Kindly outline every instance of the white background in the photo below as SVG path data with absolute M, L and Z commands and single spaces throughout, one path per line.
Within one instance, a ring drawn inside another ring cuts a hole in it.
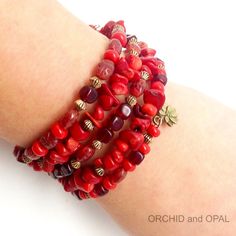
M 139 39 L 142 39 L 158 51 L 158 56 L 166 62 L 169 80 L 195 88 L 236 109 L 235 83 L 236 77 L 236 62 L 235 58 L 236 52 L 236 41 L 235 28 L 236 18 L 234 0 L 200 0 L 196 1 L 190 0 L 172 0 L 116 1 L 101 0 L 97 1 L 60 0 L 71 12 L 87 23 L 102 24 L 111 19 L 117 20 L 124 19 L 126 23 L 128 32 L 135 32 Z M 103 236 L 121 236 L 126 235 L 113 221 L 94 201 L 80 202 L 69 194 L 63 192 L 61 186 L 52 179 L 41 173 L 33 173 L 32 170 L 16 162 L 11 153 L 13 147 L 0 140 L 0 234 L 5 236 L 12 235 L 26 236 L 33 235 L 37 236 L 41 235 L 73 236 L 77 235 L 88 236 L 94 235 Z

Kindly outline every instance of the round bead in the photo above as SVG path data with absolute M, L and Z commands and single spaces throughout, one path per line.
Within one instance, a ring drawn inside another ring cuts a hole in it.
M 70 154 L 74 153 L 80 146 L 79 142 L 72 137 L 71 137 L 68 139 L 67 140 L 65 144 L 66 149 L 67 149 Z
M 112 61 L 116 64 L 118 61 L 120 57 L 119 53 L 115 50 L 109 49 L 104 53 L 104 59 L 107 59 Z
M 95 167 L 95 171 L 98 176 L 103 176 L 105 173 L 104 169 L 101 167 L 97 167 L 96 169 Z
M 112 157 L 115 162 L 119 164 L 124 160 L 124 156 L 122 152 L 121 152 L 117 149 L 113 149 L 111 153 Z
M 153 116 L 157 113 L 157 109 L 154 105 L 147 103 L 142 106 L 142 111 L 143 113 L 148 115 L 152 117 Z
M 138 130 L 138 132 L 142 132 L 142 133 L 147 130 L 147 129 L 150 125 L 151 124 L 151 120 L 150 119 L 146 119 L 136 118 L 136 117 L 132 120 L 131 125 L 131 129 L 137 132 Z
M 101 80 L 96 76 L 92 76 L 94 77 L 90 78 L 91 84 L 93 87 L 97 89 L 101 87 L 102 83 Z
M 64 145 L 60 142 L 58 142 L 56 146 L 56 152 L 61 156 L 68 156 L 70 153 Z
M 86 120 L 88 119 L 84 120 L 83 130 L 84 129 L 86 131 L 92 131 L 94 128 L 93 124 L 91 120 Z
M 135 96 L 129 95 L 126 99 L 126 101 L 132 108 L 135 104 L 136 106 L 137 100 Z
M 122 119 L 118 116 L 112 116 L 109 122 L 109 128 L 110 128 L 114 131 L 119 131 L 121 128 L 122 130 L 122 128 L 124 124 L 124 120 Z
M 116 112 L 116 114 L 122 118 L 123 120 L 127 120 L 130 116 L 132 112 L 132 110 L 130 106 L 128 104 L 124 103 L 120 105 Z
M 138 165 L 144 160 L 144 156 L 141 152 L 137 151 L 134 151 L 130 153 L 129 157 L 129 161 L 134 165 Z
M 104 119 L 104 111 L 101 106 L 97 105 L 94 110 L 93 113 L 93 115 L 94 119 L 99 120 L 99 121 Z
M 72 159 L 70 162 L 71 167 L 75 169 L 79 169 L 81 165 L 81 163 L 75 159 Z
M 79 96 L 80 94 L 80 97 L 83 101 L 88 103 L 90 104 L 96 101 L 98 96 L 97 90 L 93 87 L 89 86 L 84 86 L 80 91 Z
M 160 134 L 160 130 L 155 126 L 154 125 L 150 125 L 147 130 L 148 133 L 153 137 L 158 137 Z
M 115 143 L 117 148 L 122 152 L 124 153 L 124 152 L 128 151 L 129 147 L 128 144 L 119 139 L 116 139 Z
M 75 105 L 78 110 L 81 111 L 86 110 L 86 104 L 83 100 L 79 99 L 75 101 Z
M 144 93 L 144 98 L 143 96 L 144 102 L 145 103 L 149 103 L 153 105 L 158 109 L 156 110 L 160 110 L 164 104 L 165 100 L 165 96 L 163 92 L 157 90 L 151 89 L 150 90 L 146 90 Z
M 56 145 L 58 141 L 52 133 L 53 132 L 49 131 L 47 132 L 42 136 L 40 138 L 40 142 L 45 148 L 50 149 L 54 148 Z
M 52 133 L 55 137 L 55 138 L 59 139 L 63 139 L 67 136 L 68 132 L 59 122 L 54 123 L 51 127 L 51 131 Z
M 159 81 L 153 81 L 155 82 L 151 83 L 151 89 L 155 89 L 160 91 L 163 92 L 164 92 L 164 90 L 165 88 L 163 83 Z
M 115 68 L 114 64 L 115 63 L 111 61 L 106 59 L 103 59 L 98 65 L 97 69 L 96 74 L 100 79 L 105 80 L 109 79 L 112 74 L 113 74 Z
M 102 147 L 102 143 L 98 140 L 94 140 L 92 143 L 92 147 L 98 150 L 100 150 Z
M 98 134 L 98 138 L 101 142 L 106 143 L 110 142 L 112 140 L 113 136 L 113 132 L 107 128 L 103 128 L 99 130 Z
M 150 147 L 147 143 L 143 143 L 139 149 L 140 152 L 144 155 L 148 154 L 150 151 Z
M 139 70 L 138 71 L 141 69 L 142 65 L 142 60 L 137 56 L 130 54 L 132 55 L 127 56 L 126 59 L 130 67 L 131 68 L 135 70 Z
M 32 151 L 36 156 L 41 157 L 45 156 L 48 152 L 48 150 L 49 149 L 45 148 L 38 140 L 34 142 L 32 146 Z M 30 156 L 29 158 L 31 159 Z
M 70 111 L 66 113 L 64 117 L 62 118 L 61 122 L 60 122 L 62 126 L 66 129 L 67 129 L 72 126 L 74 122 L 78 120 L 79 114 L 78 110 L 74 109 L 71 109 Z
M 126 172 L 131 172 L 135 170 L 136 166 L 131 163 L 131 162 L 126 159 L 125 159 L 123 163 L 123 167 Z
M 111 171 L 117 168 L 118 166 L 118 165 L 113 159 L 111 155 L 107 155 L 103 158 L 103 162 L 105 170 Z

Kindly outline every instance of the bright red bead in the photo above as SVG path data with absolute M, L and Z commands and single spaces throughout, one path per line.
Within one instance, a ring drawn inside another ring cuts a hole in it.
M 98 65 L 96 72 L 96 74 L 100 79 L 104 80 L 108 80 L 111 76 L 113 73 L 115 68 L 114 63 L 115 62 L 105 59 L 103 59 Z
M 130 94 L 136 97 L 138 97 L 142 95 L 143 94 L 146 87 L 146 82 L 143 80 L 138 80 L 140 81 L 135 81 L 131 83 L 130 88 Z
M 36 156 L 42 157 L 45 156 L 48 152 L 48 150 L 49 149 L 45 148 L 38 140 L 34 142 L 31 148 L 33 152 Z
M 93 160 L 93 163 L 95 167 L 102 167 L 103 165 L 102 159 L 101 158 L 97 158 Z
M 149 145 L 148 144 L 144 142 L 139 149 L 140 152 L 144 155 L 148 154 L 150 151 L 151 150 Z
M 71 137 L 68 139 L 67 140 L 65 144 L 66 149 L 68 150 L 70 154 L 74 153 L 80 146 L 80 143 L 73 138 Z
M 75 121 L 78 121 L 79 115 L 79 114 L 78 110 L 74 109 L 72 109 L 68 112 L 67 112 L 61 120 L 61 125 L 66 129 L 67 129 L 72 126 Z
M 96 184 L 100 182 L 101 178 L 102 177 L 97 176 L 91 168 L 87 167 L 85 167 L 82 171 L 81 177 L 83 181 L 93 184 Z
M 160 131 L 156 126 L 152 125 L 151 124 L 147 130 L 147 132 L 153 136 L 154 137 L 158 137 L 160 135 Z
M 56 152 L 52 150 L 51 152 L 50 150 L 50 159 L 51 159 L 57 163 L 61 163 L 60 164 L 67 162 L 69 160 L 69 156 L 64 156 L 60 155 Z
M 123 163 L 123 167 L 126 172 L 131 172 L 135 170 L 136 166 L 131 163 L 131 162 L 126 159 L 125 159 Z
M 134 70 L 138 70 L 139 71 L 141 69 L 142 65 L 142 60 L 137 56 L 130 54 L 132 55 L 128 55 L 126 58 L 126 59 L 128 63 L 130 68 Z
M 125 58 L 121 58 L 118 62 L 116 66 L 116 71 L 117 73 L 122 75 L 128 78 L 128 79 L 132 79 L 134 76 L 134 71 L 129 67 L 128 63 Z
M 104 59 L 107 59 L 114 62 L 115 64 L 119 61 L 120 55 L 116 50 L 108 49 L 104 54 Z
M 162 92 L 157 90 L 151 89 L 149 90 L 145 90 L 144 92 L 144 96 L 143 98 L 145 103 L 149 103 L 153 105 L 158 109 L 156 110 L 160 110 L 164 104 L 165 100 L 165 94 Z
M 74 180 L 76 188 L 88 193 L 92 191 L 94 187 L 94 184 L 90 183 L 84 182 L 79 175 L 75 175 L 74 178 Z
M 115 38 L 113 39 L 112 40 L 111 38 L 110 43 L 108 47 L 110 49 L 112 49 L 116 51 L 120 54 L 122 50 L 122 46 L 119 40 Z
M 73 139 L 75 139 L 77 141 L 84 141 L 88 139 L 90 135 L 90 132 L 86 131 L 83 130 L 81 126 L 78 122 L 75 122 L 69 130 L 70 130 L 70 133 Z
M 122 83 L 118 82 L 115 82 L 111 83 L 111 88 L 114 94 L 117 95 L 127 95 L 128 93 L 128 86 Z
M 68 156 L 70 153 L 64 145 L 60 142 L 58 142 L 56 146 L 56 151 L 58 155 L 63 156 Z
M 81 150 L 80 148 L 77 152 L 76 150 L 75 156 L 78 161 L 86 161 L 93 157 L 93 156 L 95 153 L 95 149 L 90 146 L 91 145 L 88 145 L 84 146 Z
M 124 152 L 128 151 L 129 147 L 128 144 L 119 139 L 116 139 L 115 143 L 117 148 L 122 152 L 124 153 Z
M 110 181 L 109 177 L 104 177 L 102 181 L 102 184 L 105 189 L 110 190 L 114 189 L 117 185 L 117 184 Z
M 107 111 L 111 110 L 113 106 L 114 102 L 113 98 L 111 96 L 107 95 L 103 95 L 99 97 L 99 103 L 104 110 Z
M 103 158 L 103 162 L 105 170 L 106 170 L 110 171 L 115 169 L 119 166 L 118 165 L 113 159 L 111 155 L 107 155 Z
M 151 123 L 150 119 L 146 119 L 136 118 L 136 117 L 132 120 L 131 125 L 132 126 L 130 126 L 132 130 L 142 132 L 142 133 L 147 130 L 147 129 L 150 125 Z
M 162 82 L 158 81 L 153 81 L 155 82 L 151 83 L 151 89 L 155 89 L 160 91 L 163 92 L 164 92 L 164 88 L 165 90 L 164 85 Z
M 114 183 L 118 183 L 120 182 L 126 177 L 127 173 L 124 169 L 125 168 L 120 167 L 115 170 L 113 172 L 110 177 L 110 181 Z
M 109 81 L 111 83 L 116 82 L 117 83 L 121 83 L 127 85 L 128 85 L 129 80 L 124 76 L 117 73 L 114 73 L 111 77 Z
M 145 104 L 143 104 L 142 109 L 142 111 L 143 113 L 148 115 L 152 117 L 152 116 L 156 115 L 157 111 L 157 109 L 154 105 L 147 103 Z
M 99 121 L 104 119 L 104 112 L 103 108 L 99 105 L 96 105 L 96 106 L 92 114 L 94 118 L 94 119 L 99 120 Z
M 51 131 L 54 136 L 58 139 L 63 139 L 67 136 L 68 132 L 59 122 L 54 123 L 51 127 Z
M 127 38 L 125 33 L 121 31 L 118 31 L 114 33 L 111 38 L 114 39 L 118 39 L 123 47 L 125 47 L 127 43 Z
M 113 149 L 111 153 L 113 160 L 118 164 L 119 164 L 124 160 L 124 156 L 123 153 L 116 149 Z

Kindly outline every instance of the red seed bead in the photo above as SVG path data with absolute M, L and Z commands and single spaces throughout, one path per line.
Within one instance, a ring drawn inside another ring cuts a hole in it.
M 55 151 L 51 151 L 50 154 L 50 159 L 51 159 L 57 163 L 63 164 L 64 163 L 68 161 L 69 157 L 70 156 L 64 156 L 60 155 L 56 152 Z
M 147 103 L 142 106 L 142 111 L 143 113 L 148 115 L 152 117 L 153 116 L 157 113 L 157 109 L 154 105 Z
M 132 120 L 130 128 L 135 131 L 138 131 L 144 133 L 142 132 L 146 131 L 148 127 L 149 127 L 151 123 L 150 119 L 146 119 L 136 118 L 136 117 Z
M 123 47 L 125 47 L 127 43 L 127 38 L 125 33 L 120 31 L 115 32 L 117 33 L 112 34 L 112 37 L 110 38 L 114 39 L 118 39 Z
M 134 150 L 134 151 L 139 149 L 143 143 L 144 141 L 144 137 L 141 133 L 132 131 L 133 130 L 124 130 L 119 133 L 119 138 L 128 144 L 131 149 Z
M 116 114 L 122 118 L 124 120 L 126 120 L 131 116 L 132 110 L 131 108 L 128 104 L 124 103 L 120 105 L 116 112 Z
M 68 139 L 67 140 L 65 144 L 66 149 L 68 150 L 70 154 L 74 153 L 80 146 L 80 143 L 73 138 L 71 137 Z
M 125 168 L 120 167 L 115 170 L 114 171 L 111 175 L 110 178 L 111 182 L 115 183 L 119 183 L 120 182 L 126 177 L 127 173 L 124 169 Z
M 104 59 L 107 59 L 114 62 L 115 64 L 119 61 L 120 55 L 116 50 L 108 49 L 104 54 Z
M 104 112 L 103 108 L 99 105 L 96 105 L 96 106 L 92 114 L 94 118 L 94 119 L 99 120 L 99 121 L 104 119 Z
M 76 150 L 75 156 L 78 161 L 86 161 L 90 159 L 95 153 L 95 149 L 90 146 L 91 145 L 88 145 L 84 146 L 81 150 L 80 148 L 77 152 Z
M 122 83 L 118 82 L 114 82 L 112 83 L 111 84 L 111 88 L 112 90 L 115 95 L 127 95 L 129 91 L 128 90 L 128 86 Z
M 63 139 L 67 136 L 68 132 L 59 122 L 54 123 L 51 127 L 51 131 L 54 136 L 58 139 Z
M 117 184 L 110 181 L 109 177 L 104 177 L 102 181 L 102 184 L 105 189 L 110 190 L 114 189 L 117 185 Z
M 153 105 L 158 109 L 156 110 L 160 110 L 164 104 L 165 100 L 165 94 L 162 92 L 157 90 L 151 89 L 150 90 L 146 90 L 144 93 L 144 98 L 143 96 L 144 102 L 145 103 L 149 103 Z
M 75 122 L 70 129 L 70 133 L 73 139 L 75 139 L 77 141 L 84 141 L 88 139 L 90 135 L 90 132 L 86 131 L 83 130 L 81 126 L 78 122 Z
M 68 156 L 70 153 L 64 145 L 60 142 L 58 142 L 56 146 L 56 151 L 58 155 L 63 156 Z
M 151 150 L 149 145 L 148 144 L 144 142 L 139 149 L 140 152 L 144 155 L 148 154 L 150 151 Z
M 85 167 L 82 171 L 81 177 L 83 181 L 88 182 L 86 183 L 96 184 L 100 182 L 101 178 L 102 177 L 98 177 L 91 168 L 87 167 Z
M 48 152 L 48 150 L 49 149 L 45 148 L 38 140 L 34 142 L 32 146 L 32 150 L 35 155 L 41 157 L 45 156 Z
M 131 55 L 126 56 L 126 59 L 131 69 L 132 68 L 134 70 L 140 71 L 139 70 L 141 69 L 142 65 L 142 60 L 138 57 L 134 55 L 131 54 Z
M 117 168 L 118 166 L 118 165 L 113 159 L 111 155 L 107 155 L 103 158 L 103 162 L 105 170 L 111 171 Z
M 61 120 L 61 122 L 60 122 L 62 126 L 66 129 L 67 129 L 72 126 L 75 121 L 78 121 L 79 115 L 79 113 L 77 109 L 72 109 L 68 112 L 67 112 Z
M 103 163 L 101 158 L 97 158 L 93 160 L 93 165 L 96 167 L 102 167 L 103 165 Z
M 112 49 L 116 51 L 120 54 L 122 50 L 122 46 L 119 40 L 115 38 L 113 39 L 112 40 L 111 38 L 110 43 L 108 47 L 110 49 Z
M 74 180 L 76 188 L 88 193 L 92 191 L 94 187 L 94 184 L 90 183 L 84 182 L 79 175 L 75 175 L 77 176 L 74 176 Z
M 128 151 L 129 147 L 128 144 L 119 139 L 116 139 L 115 143 L 117 148 L 122 152 L 123 152 L 123 153 Z
M 155 126 L 154 125 L 150 125 L 148 129 L 147 130 L 147 131 L 150 135 L 154 137 L 158 137 L 160 134 L 160 130 Z
M 126 159 L 125 159 L 123 163 L 123 167 L 126 172 L 131 172 L 135 170 L 136 166 L 131 163 L 131 162 Z
M 29 147 L 24 150 L 23 155 L 27 157 L 31 160 L 36 160 L 40 158 L 40 156 L 36 155 L 33 151 L 31 147 Z M 44 154 L 43 156 L 45 156 Z
M 53 135 L 51 131 L 46 132 L 43 136 L 41 136 L 39 140 L 42 145 L 46 148 L 49 149 L 51 149 L 55 147 L 58 141 L 56 137 Z
M 164 92 L 164 88 L 165 90 L 164 85 L 162 82 L 158 81 L 153 81 L 155 82 L 151 83 L 151 89 L 155 89 L 160 91 L 163 92 Z
M 138 80 L 140 81 L 135 81 L 131 83 L 130 88 L 130 94 L 136 97 L 138 97 L 142 95 L 143 94 L 146 87 L 146 82 L 143 80 Z
M 96 74 L 100 79 L 104 80 L 108 80 L 113 73 L 115 68 L 114 63 L 113 61 L 105 59 L 103 59 L 98 65 L 96 72 Z
M 85 102 L 90 104 L 94 103 L 97 99 L 98 95 L 97 91 L 94 87 L 90 86 L 85 86 L 80 90 L 79 94 L 81 99 Z
M 124 160 L 124 156 L 122 152 L 121 152 L 117 149 L 113 149 L 111 153 L 112 157 L 113 160 L 118 164 L 119 164 Z

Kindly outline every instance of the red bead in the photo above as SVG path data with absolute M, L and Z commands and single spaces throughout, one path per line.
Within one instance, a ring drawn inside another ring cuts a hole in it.
M 72 126 L 75 121 L 78 121 L 79 114 L 78 110 L 74 109 L 71 109 L 70 111 L 65 114 L 65 115 L 61 120 L 61 125 L 66 129 L 67 129 Z
M 117 148 L 122 152 L 124 152 L 128 151 L 129 147 L 128 144 L 119 139 L 116 139 L 115 143 Z
M 102 184 L 105 189 L 110 190 L 114 189 L 117 185 L 115 184 L 117 183 L 112 183 L 109 178 L 110 177 L 104 177 L 102 181 Z
M 111 88 L 114 94 L 117 95 L 127 95 L 128 93 L 128 86 L 122 83 L 117 82 L 113 82 L 112 84 L 111 82 Z
M 110 43 L 108 47 L 110 49 L 112 49 L 116 51 L 120 54 L 122 50 L 122 46 L 119 40 L 114 38 L 115 39 L 112 39 L 111 38 Z
M 110 178 L 111 182 L 115 183 L 119 183 L 120 182 L 126 177 L 127 173 L 124 169 L 125 168 L 119 167 L 121 168 L 118 168 L 115 170 L 114 171 L 111 175 Z
M 146 119 L 136 118 L 136 117 L 132 120 L 131 125 L 132 126 L 130 126 L 132 130 L 142 132 L 142 133 L 147 130 L 147 129 L 150 125 L 151 122 L 150 119 Z
M 102 167 L 103 165 L 102 159 L 101 158 L 97 158 L 93 160 L 93 163 L 95 167 Z
M 135 51 L 137 54 L 138 56 L 140 54 L 141 50 L 138 44 L 134 43 L 129 43 L 129 41 L 126 47 L 126 50 L 128 54 L 133 51 Z
M 165 96 L 163 92 L 157 90 L 151 89 L 150 90 L 146 90 L 144 93 L 144 98 L 143 96 L 144 102 L 145 103 L 149 103 L 153 105 L 159 110 L 161 109 L 164 104 L 165 100 Z
M 130 94 L 136 97 L 138 97 L 142 95 L 146 87 L 146 82 L 143 80 L 138 80 L 140 81 L 135 81 L 131 83 L 130 88 Z
M 103 95 L 99 97 L 99 103 L 105 111 L 108 111 L 112 109 L 114 102 L 113 98 L 111 96 L 107 95 Z
M 58 155 L 63 156 L 68 156 L 70 153 L 64 145 L 60 142 L 58 142 L 56 146 L 56 151 Z
M 131 108 L 128 104 L 124 103 L 120 105 L 116 112 L 116 114 L 122 118 L 124 120 L 126 120 L 131 116 L 132 110 Z
M 114 131 L 119 131 L 121 128 L 122 130 L 122 128 L 124 124 L 124 120 L 118 116 L 113 115 L 109 120 L 108 124 L 110 129 L 112 129 Z
M 118 62 L 116 66 L 116 72 L 128 78 L 128 79 L 132 79 L 134 76 L 134 71 L 129 67 L 128 63 L 125 58 L 121 58 Z
M 155 89 L 160 91 L 163 92 L 164 92 L 164 84 L 162 82 L 158 81 L 153 81 L 155 82 L 151 83 L 151 89 Z
M 151 124 L 147 130 L 147 132 L 153 136 L 154 137 L 158 137 L 160 135 L 160 131 L 156 126 L 152 125 Z
M 152 72 L 148 66 L 144 65 L 142 65 L 141 71 L 147 72 L 148 76 L 149 74 L 149 79 L 147 80 L 152 80 L 153 78 Z
M 57 163 L 61 163 L 60 164 L 67 162 L 69 160 L 69 156 L 64 156 L 60 155 L 56 152 L 54 151 L 50 151 L 50 159 L 51 159 Z
M 95 184 L 94 190 L 98 196 L 103 196 L 109 192 L 108 190 L 104 188 L 102 184 L 97 184 L 96 186 Z
M 83 130 L 81 126 L 78 122 L 75 122 L 70 129 L 70 133 L 73 139 L 75 139 L 77 141 L 84 141 L 89 138 L 90 134 L 90 132 L 86 131 Z
M 152 116 L 156 115 L 157 111 L 157 109 L 154 105 L 147 103 L 142 106 L 142 111 L 143 113 L 148 115 L 152 117 Z
M 145 57 L 151 56 L 154 57 L 156 53 L 156 50 L 149 48 L 143 48 L 141 51 L 141 55 Z
M 133 111 L 134 116 L 142 119 L 150 119 L 150 117 L 146 114 L 143 113 L 141 109 L 141 105 L 139 105 L 138 102 L 135 106 L 134 104 Z
M 111 153 L 113 160 L 118 164 L 119 164 L 124 160 L 124 156 L 123 153 L 116 149 L 113 149 Z
M 106 24 L 100 31 L 100 33 L 104 34 L 106 37 L 110 38 L 111 36 L 112 31 L 114 27 L 116 24 L 114 21 L 110 21 L 107 23 Z
M 120 55 L 116 50 L 108 49 L 104 54 L 104 59 L 107 59 L 114 62 L 116 64 L 118 61 L 120 57 Z
M 128 81 L 129 81 L 126 77 L 117 73 L 114 73 L 111 77 L 109 81 L 111 83 L 115 82 L 117 83 L 121 83 L 127 85 L 128 85 Z
M 135 170 L 136 166 L 134 165 L 126 159 L 125 159 L 123 163 L 123 167 L 126 172 L 131 172 Z
M 134 165 L 138 165 L 143 161 L 145 156 L 140 152 L 138 151 L 134 151 L 130 153 L 129 158 L 130 163 L 132 163 Z
M 155 76 L 154 74 L 153 81 L 159 81 L 165 86 L 167 83 L 167 79 L 166 75 L 162 75 L 156 74 Z
M 80 90 L 79 94 L 81 99 L 85 102 L 90 104 L 95 102 L 97 99 L 98 95 L 97 91 L 94 87 L 90 86 L 85 86 Z
M 92 191 L 94 187 L 94 184 L 90 183 L 84 182 L 79 175 L 75 175 L 74 178 L 75 185 L 77 188 L 78 189 L 79 189 L 83 191 L 88 193 Z
M 53 172 L 54 168 L 54 164 L 53 166 L 49 161 L 48 163 L 47 159 L 44 159 L 42 169 L 43 170 L 48 173 L 49 173 Z
M 139 45 L 141 49 L 143 49 L 148 47 L 147 43 L 143 42 L 144 41 L 139 41 L 138 44 Z
M 35 155 L 41 157 L 45 156 L 48 152 L 48 150 L 49 149 L 45 148 L 38 140 L 34 142 L 32 146 L 32 150 Z
M 23 155 L 27 157 L 31 160 L 36 160 L 40 158 L 40 156 L 36 155 L 33 151 L 31 147 L 29 147 L 25 149 L 23 153 Z M 42 156 L 45 157 L 45 155 Z
M 86 183 L 96 184 L 100 182 L 101 178 L 102 177 L 97 176 L 93 171 L 91 168 L 87 167 L 85 167 L 82 171 L 81 177 L 83 181 L 88 182 Z
M 103 162 L 105 170 L 106 170 L 110 171 L 115 169 L 119 166 L 118 165 L 113 159 L 111 155 L 107 155 L 103 158 Z
M 98 105 L 97 105 L 94 110 L 92 114 L 94 118 L 94 119 L 99 120 L 99 121 L 104 119 L 104 111 L 102 107 Z
M 89 196 L 92 198 L 97 198 L 98 196 L 98 195 L 93 189 L 90 193 L 89 191 Z
M 73 138 L 71 137 L 66 141 L 65 146 L 67 150 L 68 150 L 70 154 L 74 153 L 80 146 L 80 143 Z
M 78 161 L 86 161 L 90 159 L 95 153 L 95 149 L 90 146 L 91 145 L 87 145 L 85 146 L 81 149 L 77 151 L 76 150 L 75 156 Z
M 121 31 L 119 31 L 115 32 L 114 34 L 112 34 L 111 38 L 114 39 L 118 39 L 123 47 L 125 47 L 127 43 L 127 38 L 125 33 Z
M 139 149 L 140 152 L 144 155 L 148 154 L 150 151 L 150 146 L 146 143 L 144 142 Z
M 113 74 L 115 67 L 113 62 L 109 60 L 105 59 L 103 59 L 98 65 L 97 69 L 96 74 L 100 79 L 105 80 L 109 79 L 112 74 Z
M 103 83 L 100 89 L 99 90 L 99 96 L 105 95 L 110 96 L 113 100 L 113 106 L 116 106 L 120 104 L 120 100 L 114 96 L 112 92 L 106 83 Z
M 43 136 L 40 137 L 40 142 L 45 148 L 50 149 L 51 149 L 55 147 L 58 141 L 56 137 L 53 135 L 51 131 L 46 132 Z
M 166 75 L 165 66 L 163 61 L 159 59 L 157 59 L 157 64 L 156 62 L 157 66 L 157 74 L 162 75 Z
M 129 130 L 124 130 L 120 132 L 119 137 L 121 139 L 129 145 L 132 150 L 138 150 L 140 148 L 144 141 L 144 136 L 140 133 Z
M 87 116 L 89 120 L 91 120 L 94 125 L 98 128 L 101 128 L 102 127 L 100 123 L 98 122 L 97 121 L 90 113 L 86 112 L 85 111 L 85 116 Z
M 58 139 L 63 139 L 67 136 L 68 132 L 59 122 L 54 123 L 51 127 L 51 131 L 54 136 Z
M 104 143 L 109 143 L 112 139 L 114 134 L 113 131 L 107 128 L 103 128 L 101 129 L 100 129 L 97 136 L 98 140 L 99 140 Z
M 42 171 L 42 166 L 43 168 L 42 161 L 41 160 L 37 160 L 32 162 L 32 166 L 35 172 L 36 171 Z
M 16 145 L 14 148 L 14 149 L 13 153 L 16 158 L 20 157 L 20 155 L 21 157 L 25 149 L 23 147 Z
M 132 68 L 133 70 L 137 70 L 139 71 L 141 69 L 142 65 L 142 60 L 138 57 L 134 55 L 130 54 L 132 55 L 128 55 L 126 58 L 127 61 L 131 69 Z

